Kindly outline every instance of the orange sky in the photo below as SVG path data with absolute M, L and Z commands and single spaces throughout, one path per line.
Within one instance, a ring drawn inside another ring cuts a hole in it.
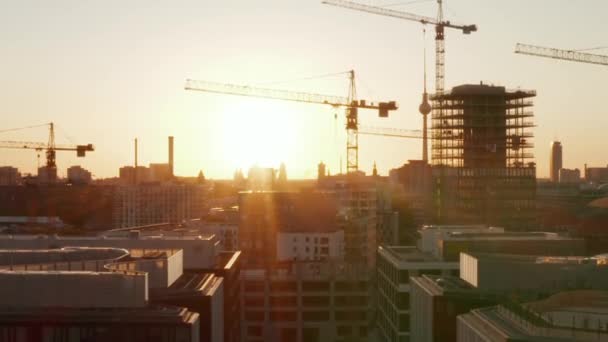
M 316 176 L 316 164 L 323 159 L 335 173 L 344 155 L 344 122 L 342 113 L 336 121 L 331 107 L 195 93 L 182 90 L 186 78 L 253 84 L 355 69 L 361 82 L 358 87 L 360 98 L 399 101 L 400 109 L 390 118 L 381 120 L 372 112 L 361 112 L 361 124 L 416 129 L 422 122 L 417 110 L 422 89 L 422 28 L 419 24 L 321 5 L 318 1 L 284 0 L 234 1 L 123 1 L 85 2 L 76 0 L 38 1 L 25 0 L 0 2 L 0 31 L 2 62 L 0 66 L 0 128 L 11 128 L 53 121 L 58 125 L 57 142 L 94 143 L 98 149 L 83 159 L 76 159 L 70 152 L 57 155 L 61 175 L 69 165 L 81 164 L 99 177 L 117 176 L 119 166 L 132 163 L 132 140 L 137 136 L 140 140 L 140 164 L 166 161 L 166 136 L 176 136 L 176 172 L 180 175 L 195 175 L 200 168 L 211 178 L 231 178 L 235 168 L 255 163 L 277 167 L 284 160 L 290 178 Z M 446 16 L 456 22 L 479 25 L 479 32 L 466 36 L 454 31 L 447 34 L 446 85 L 483 82 L 537 90 L 535 113 L 535 150 L 539 176 L 548 176 L 549 141 L 560 138 L 564 147 L 564 167 L 583 168 L 583 164 L 602 166 L 608 163 L 604 133 L 608 123 L 602 99 L 607 69 L 601 66 L 555 61 L 513 54 L 515 42 L 567 48 L 585 48 L 604 44 L 608 25 L 604 19 L 608 4 L 600 0 L 581 2 L 562 0 L 509 1 L 447 0 Z M 375 160 L 382 174 L 410 159 L 420 159 L 420 141 L 375 137 L 360 137 L 360 167 L 369 173 Z M 348 86 L 344 79 L 333 79 L 284 83 L 276 86 L 346 96 Z M 18 166 L 22 172 L 33 172 L 37 165 L 35 152 L 0 150 L 1 164 Z M 0 139 L 47 141 L 44 128 L 14 133 L 2 133 Z M 434 16 L 434 2 L 392 8 Z M 427 34 L 426 45 L 429 51 L 429 72 L 433 74 L 433 35 Z M 390 2 L 369 0 L 373 5 Z

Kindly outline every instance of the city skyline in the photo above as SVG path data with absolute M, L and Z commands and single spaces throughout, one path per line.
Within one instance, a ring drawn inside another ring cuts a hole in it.
M 290 178 L 315 178 L 317 162 L 324 161 L 332 173 L 339 172 L 340 154 L 346 171 L 344 120 L 342 111 L 335 120 L 331 107 L 189 92 L 183 89 L 186 78 L 248 84 L 294 79 L 352 69 L 357 71 L 360 98 L 399 102 L 400 109 L 386 119 L 379 119 L 374 112 L 361 111 L 360 124 L 420 130 L 422 120 L 417 110 L 422 94 L 423 46 L 427 49 L 428 74 L 434 73 L 434 32 L 429 25 L 424 42 L 421 25 L 322 5 L 317 1 L 265 1 L 254 4 L 237 1 L 217 3 L 188 1 L 147 4 L 137 1 L 127 4 L 115 2 L 101 4 L 60 1 L 49 5 L 35 1 L 0 4 L 3 29 L 0 34 L 8 43 L 1 50 L 6 59 L 2 72 L 11 82 L 1 82 L 2 104 L 0 124 L 4 129 L 54 121 L 59 128 L 57 142 L 93 143 L 97 150 L 80 161 L 70 153 L 60 153 L 56 159 L 61 176 L 71 165 L 81 165 L 98 177 L 118 176 L 118 167 L 133 164 L 133 138 L 140 138 L 140 165 L 166 161 L 166 136 L 175 135 L 175 174 L 194 177 L 201 168 L 208 178 L 231 178 L 235 169 L 255 165 L 276 167 L 284 161 Z M 476 23 L 480 30 L 468 37 L 456 32 L 447 32 L 446 87 L 478 82 L 536 90 L 534 139 L 538 178 L 549 176 L 550 141 L 559 139 L 566 147 L 563 167 L 605 166 L 602 128 L 608 124 L 598 96 L 602 86 L 602 66 L 547 60 L 513 54 L 516 41 L 568 49 L 588 48 L 602 45 L 602 16 L 608 4 L 592 0 L 583 7 L 568 1 L 538 1 L 531 4 L 495 2 L 491 5 L 472 0 L 446 2 L 446 17 L 458 23 Z M 370 175 L 374 161 L 382 175 L 411 159 L 421 159 L 421 140 L 361 136 L 359 166 Z M 346 96 L 347 79 L 334 77 L 327 79 L 271 84 L 280 88 Z M 3 164 L 16 166 L 23 172 L 36 172 L 36 152 L 1 150 Z M 43 129 L 1 134 L 0 140 L 46 141 L 47 130 Z M 437 7 L 433 1 L 391 8 L 433 16 Z M 502 22 L 500 18 L 519 18 L 516 26 Z M 570 15 L 569 25 L 561 25 L 565 14 Z M 374 5 L 389 4 L 385 1 L 372 1 Z

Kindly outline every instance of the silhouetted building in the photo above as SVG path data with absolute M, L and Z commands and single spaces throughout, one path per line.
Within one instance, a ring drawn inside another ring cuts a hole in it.
M 171 169 L 173 165 L 166 163 L 150 163 L 149 167 L 150 173 L 150 182 L 165 182 L 170 181 L 173 177 Z
M 562 147 L 561 142 L 557 141 L 553 141 L 551 144 L 551 148 L 550 171 L 550 180 L 553 182 L 559 182 L 559 170 L 562 169 L 563 163 Z
M 433 178 L 431 166 L 425 160 L 410 160 L 405 164 L 399 168 L 390 170 L 389 175 L 391 183 L 398 185 L 403 194 L 405 200 L 413 211 L 415 219 L 417 224 L 430 223 L 433 209 Z
M 106 229 L 113 226 L 112 216 L 114 204 L 114 186 L 103 186 L 93 185 L 73 187 L 60 184 L 52 186 L 8 186 L 0 187 L 0 216 L 41 217 L 57 217 L 68 225 L 93 229 Z
M 56 167 L 53 167 L 43 166 L 38 168 L 38 172 L 36 182 L 39 184 L 51 184 L 56 182 L 57 180 L 57 171 Z
M 113 201 L 114 207 L 113 213 L 114 227 L 118 228 L 140 226 L 161 223 L 176 223 L 195 218 L 199 218 L 204 214 L 207 191 L 205 187 L 194 184 L 168 184 L 151 183 L 138 185 L 120 186 L 116 187 Z
M 0 186 L 4 186 L 17 185 L 21 183 L 21 175 L 18 170 L 19 169 L 9 166 L 2 166 L 4 167 L 0 167 Z
M 327 175 L 326 166 L 323 162 L 320 162 L 318 165 L 317 179 L 318 181 L 322 181 L 324 177 L 328 176 Z
M 88 184 L 92 181 L 92 177 L 91 172 L 79 166 L 72 166 L 67 169 L 67 174 L 68 182 L 72 184 L 81 185 Z
M 533 105 L 530 99 L 537 94 L 533 91 L 508 91 L 503 87 L 480 85 L 460 85 L 445 94 L 433 96 L 432 134 L 433 140 L 432 152 L 434 185 L 435 220 L 442 224 L 480 223 L 503 226 L 514 229 L 527 229 L 535 225 L 535 200 L 536 168 L 533 159 L 531 139 L 533 135 L 529 129 L 534 126 L 532 120 L 533 114 L 530 109 Z
M 559 170 L 559 183 L 580 183 L 581 179 L 580 169 L 565 169 L 563 168 Z
M 255 166 L 250 168 L 248 173 L 247 180 L 247 190 L 256 191 L 271 191 L 275 189 L 276 177 L 276 170 L 272 168 L 264 168 Z
M 150 182 L 151 178 L 150 169 L 144 166 L 139 166 L 136 168 L 132 166 L 124 166 L 119 169 L 119 178 L 122 184 L 129 185 L 144 183 Z
M 608 166 L 606 167 L 585 167 L 585 178 L 587 182 L 602 183 L 608 183 Z

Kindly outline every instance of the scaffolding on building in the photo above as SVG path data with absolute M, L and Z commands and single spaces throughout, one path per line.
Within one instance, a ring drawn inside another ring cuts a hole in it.
M 464 85 L 453 88 L 451 92 L 433 96 L 433 110 L 431 122 L 432 150 L 432 161 L 436 183 L 437 218 L 439 222 L 499 224 L 518 228 L 531 225 L 534 220 L 534 209 L 536 167 L 532 150 L 533 126 L 532 97 L 536 96 L 535 91 L 519 90 L 507 90 L 503 87 L 481 85 Z

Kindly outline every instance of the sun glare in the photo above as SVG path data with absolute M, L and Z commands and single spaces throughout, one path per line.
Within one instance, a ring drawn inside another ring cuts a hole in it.
M 298 123 L 294 119 L 295 115 L 289 104 L 272 102 L 272 100 L 252 99 L 242 99 L 236 100 L 232 99 L 222 109 L 221 118 L 218 141 L 222 142 L 221 148 L 223 152 L 223 162 L 230 163 L 234 169 L 240 168 L 245 171 L 253 165 L 277 168 L 281 162 L 288 162 L 290 154 L 294 149 L 298 138 Z

